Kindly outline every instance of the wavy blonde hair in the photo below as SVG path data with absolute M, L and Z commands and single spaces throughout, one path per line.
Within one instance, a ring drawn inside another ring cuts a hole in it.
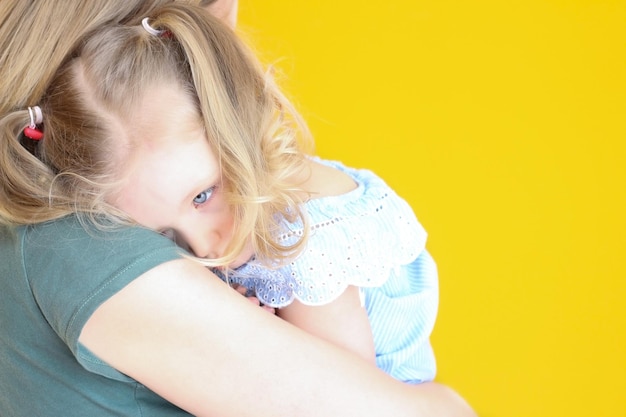
M 219 160 L 229 202 L 235 217 L 234 236 L 226 254 L 220 259 L 206 261 L 211 265 L 228 265 L 250 240 L 259 258 L 274 261 L 290 257 L 301 249 L 306 237 L 286 248 L 273 239 L 279 230 L 280 219 L 307 224 L 299 208 L 303 195 L 291 179 L 302 169 L 307 153 L 312 147 L 305 124 L 250 50 L 230 29 L 203 9 L 178 1 L 156 9 L 149 14 L 151 26 L 169 32 L 166 36 L 151 36 L 135 19 L 126 24 L 106 24 L 82 40 L 56 72 L 38 102 L 43 111 L 45 137 L 31 154 L 20 142 L 20 131 L 28 122 L 28 111 L 3 113 L 0 122 L 0 164 L 2 168 L 0 216 L 5 223 L 28 224 L 51 220 L 76 212 L 91 219 L 114 216 L 130 221 L 106 201 L 118 189 L 119 159 L 111 156 L 119 154 L 120 139 L 115 136 L 131 123 L 146 92 L 165 83 L 180 87 L 195 103 L 209 143 Z

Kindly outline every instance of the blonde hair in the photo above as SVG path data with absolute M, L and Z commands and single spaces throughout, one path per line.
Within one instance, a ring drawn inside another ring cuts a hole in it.
M 111 23 L 133 23 L 158 6 L 172 2 L 173 0 L 63 0 L 63 8 L 55 1 L 4 0 L 0 2 L 0 67 L 1 71 L 0 84 L 0 115 L 12 110 L 22 110 L 29 106 L 36 105 L 59 67 L 85 35 L 101 25 Z M 188 0 L 189 4 L 199 2 Z
M 294 175 L 301 170 L 309 144 L 306 126 L 252 53 L 228 27 L 201 8 L 182 3 L 172 3 L 152 11 L 148 17 L 151 26 L 168 32 L 163 36 L 150 35 L 137 21 L 134 25 L 108 24 L 86 37 L 56 73 L 38 101 L 44 113 L 44 137 L 32 155 L 19 143 L 19 132 L 28 122 L 27 110 L 3 114 L 0 120 L 0 162 L 2 169 L 0 217 L 7 223 L 27 224 L 45 221 L 76 213 L 94 217 L 114 215 L 124 217 L 105 201 L 118 188 L 119 161 L 110 156 L 118 154 L 120 126 L 129 126 L 128 115 L 137 114 L 139 104 L 147 91 L 164 83 L 181 87 L 196 105 L 209 142 L 220 162 L 227 197 L 235 217 L 234 236 L 226 254 L 219 259 L 207 261 L 211 265 L 228 265 L 252 238 L 253 247 L 259 258 L 274 261 L 290 257 L 302 248 L 305 238 L 290 246 L 284 246 L 276 241 L 281 218 L 306 224 L 306 220 L 299 209 L 303 193 L 291 182 Z

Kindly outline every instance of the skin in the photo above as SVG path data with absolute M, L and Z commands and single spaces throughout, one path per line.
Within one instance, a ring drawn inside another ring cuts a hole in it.
M 458 395 L 446 387 L 433 383 L 411 386 L 396 381 L 355 355 L 309 334 L 270 314 L 265 314 L 226 285 L 206 268 L 188 259 L 180 259 L 162 264 L 143 274 L 101 305 L 84 325 L 79 341 L 103 360 L 194 415 L 230 417 L 341 415 L 345 417 L 422 416 L 443 416 L 468 417 L 476 415 Z M 197 207 L 193 200 L 201 192 L 219 183 L 219 174 L 211 167 L 215 160 L 198 126 L 192 103 L 171 86 L 162 85 L 148 90 L 143 109 L 135 119 L 141 132 L 143 126 L 153 126 L 138 147 L 119 147 L 135 153 L 122 155 L 119 166 L 128 166 L 120 175 L 127 179 L 120 193 L 112 198 L 113 203 L 146 226 L 157 228 L 176 228 L 186 234 L 194 251 L 207 252 L 206 239 L 223 230 L 203 217 L 209 212 L 220 218 L 222 207 Z
M 236 26 L 238 10 L 238 0 L 217 0 L 204 7 L 212 13 L 212 14 L 228 23 L 233 28 Z

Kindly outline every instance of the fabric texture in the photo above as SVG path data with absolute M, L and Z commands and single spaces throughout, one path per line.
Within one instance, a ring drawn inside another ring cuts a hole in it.
M 410 205 L 396 194 L 384 181 L 369 170 L 348 168 L 339 162 L 313 158 L 318 162 L 334 167 L 350 175 L 357 184 L 357 188 L 345 194 L 310 200 L 304 206 L 310 222 L 311 234 L 305 250 L 286 266 L 266 266 L 254 259 L 229 273 L 227 280 L 244 286 L 264 304 L 279 308 L 287 305 L 296 300 L 308 305 L 321 305 L 332 302 L 350 285 L 362 288 L 374 338 L 378 366 L 397 379 L 415 383 L 433 380 L 436 370 L 435 359 L 429 340 L 437 314 L 438 302 L 438 280 L 436 264 L 425 249 L 427 233 L 418 221 Z M 291 224 L 283 220 L 281 232 L 275 238 L 286 245 L 295 242 L 303 232 L 303 225 L 299 223 Z M 216 274 L 226 279 L 217 269 Z
M 181 251 L 168 239 L 152 231 L 137 227 L 128 227 L 102 232 L 93 227 L 85 228 L 74 216 L 34 226 L 10 228 L 0 226 L 0 329 L 0 415 L 13 417 L 40 416 L 52 417 L 149 416 L 189 416 L 186 412 L 169 403 L 136 381 L 120 373 L 97 358 L 77 341 L 85 322 L 100 305 L 143 273 L 160 264 L 181 257 Z

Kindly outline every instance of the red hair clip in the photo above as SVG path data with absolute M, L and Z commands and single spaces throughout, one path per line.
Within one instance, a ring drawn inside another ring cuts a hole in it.
M 36 126 L 43 122 L 43 117 L 41 109 L 38 105 L 33 107 L 28 107 L 28 110 L 30 118 L 30 124 L 26 127 L 25 127 L 23 132 L 25 136 L 33 140 L 38 141 L 43 138 L 43 131 Z

